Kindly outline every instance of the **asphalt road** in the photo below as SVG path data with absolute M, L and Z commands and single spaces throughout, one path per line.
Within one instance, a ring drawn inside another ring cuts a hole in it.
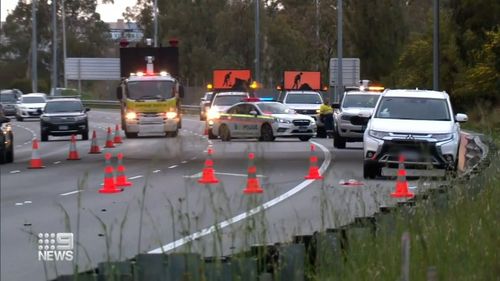
M 99 194 L 104 174 L 104 155 L 88 155 L 90 141 L 78 141 L 77 145 L 82 161 L 67 161 L 69 137 L 53 137 L 50 142 L 41 143 L 39 152 L 46 168 L 38 170 L 27 169 L 31 153 L 31 139 L 39 134 L 39 121 L 14 122 L 15 144 L 15 163 L 0 166 L 1 200 L 1 280 L 41 280 L 52 279 L 61 274 L 71 273 L 73 263 L 68 261 L 44 262 L 38 260 L 36 234 L 41 233 L 73 232 L 78 246 L 74 262 L 78 263 L 81 270 L 91 269 L 99 262 L 134 257 L 137 253 L 193 250 L 208 256 L 232 253 L 256 243 L 270 243 L 288 241 L 293 235 L 304 234 L 345 224 L 357 217 L 372 215 L 382 205 L 394 205 L 397 201 L 389 196 L 394 187 L 394 180 L 362 180 L 362 155 L 361 144 L 349 144 L 346 150 L 334 149 L 331 139 L 314 139 L 324 180 L 305 180 L 309 163 L 310 143 L 297 140 L 279 139 L 275 142 L 263 143 L 250 140 L 241 140 L 223 143 L 218 140 L 210 141 L 203 136 L 203 124 L 194 116 L 184 118 L 183 129 L 177 138 L 153 138 L 125 139 L 124 143 L 108 151 L 114 155 L 123 152 L 126 174 L 134 185 L 117 194 Z M 100 146 L 104 144 L 106 127 L 115 125 L 119 119 L 118 111 L 109 110 L 90 111 L 90 126 L 97 131 Z M 255 152 L 257 172 L 264 194 L 244 195 L 249 152 Z M 198 184 L 197 180 L 203 167 L 207 146 L 212 144 L 214 165 L 220 184 L 208 186 Z M 434 186 L 436 182 L 410 182 L 415 191 Z M 355 187 L 341 185 L 340 180 L 361 180 L 364 185 Z

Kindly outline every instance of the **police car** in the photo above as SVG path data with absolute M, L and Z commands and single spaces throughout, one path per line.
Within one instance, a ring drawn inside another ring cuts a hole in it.
M 231 107 L 224 113 L 212 120 L 212 133 L 223 141 L 229 141 L 233 138 L 256 138 L 262 141 L 274 141 L 276 137 L 298 138 L 302 141 L 307 141 L 316 134 L 316 122 L 312 117 L 295 113 L 295 111 L 280 103 L 274 102 L 263 101 L 257 98 L 248 98 L 242 102 L 238 103 Z

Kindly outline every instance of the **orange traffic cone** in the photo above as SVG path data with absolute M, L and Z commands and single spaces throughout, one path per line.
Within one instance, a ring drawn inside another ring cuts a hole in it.
M 314 180 L 318 179 L 322 179 L 324 178 L 320 175 L 318 165 L 317 167 L 318 158 L 319 157 L 315 156 L 315 145 L 313 144 L 312 143 L 310 147 L 311 151 L 310 162 L 309 173 L 306 177 L 305 175 L 305 179 L 310 179 Z
M 29 169 L 38 169 L 45 168 L 45 166 L 43 166 L 42 161 L 38 153 L 39 146 L 38 141 L 35 137 L 32 142 L 32 157 L 31 157 Z
M 113 174 L 114 169 L 113 168 L 110 163 L 111 155 L 110 153 L 106 153 L 105 156 L 106 161 L 105 164 L 105 169 L 104 182 L 103 186 L 99 191 L 99 193 L 115 193 L 123 191 L 123 189 L 117 189 Z
M 404 165 L 404 156 L 400 155 L 399 160 L 399 164 L 397 177 L 396 188 L 395 192 L 391 193 L 391 197 L 396 198 L 410 198 L 415 197 L 413 193 L 409 191 L 408 187 L 408 183 L 406 179 L 406 175 L 407 175 Z
M 255 157 L 254 153 L 249 153 L 248 158 L 249 156 L 249 163 L 247 173 L 248 171 L 247 183 L 246 187 L 243 192 L 246 194 L 263 193 L 263 189 L 260 186 L 260 184 L 256 175 L 257 171 L 254 162 Z
M 122 153 L 118 153 L 117 157 L 118 159 L 117 173 L 116 182 L 116 186 L 120 187 L 121 186 L 132 186 L 132 183 L 128 181 L 126 176 L 125 173 L 125 168 L 122 161 L 123 157 L 123 155 Z
M 108 127 L 107 132 L 107 136 L 105 144 L 105 146 L 103 147 L 108 148 L 113 148 L 115 147 L 113 141 L 112 136 L 111 129 L 112 128 Z
M 219 181 L 215 176 L 215 172 L 213 168 L 213 164 L 212 155 L 213 151 L 211 147 L 209 147 L 207 151 L 207 158 L 205 162 L 205 165 L 202 171 L 202 176 L 198 181 L 198 183 L 205 184 L 214 184 L 219 182 Z
M 70 146 L 69 154 L 67 160 L 80 160 L 80 159 L 76 146 L 76 137 L 75 135 L 71 135 L 71 139 Z
M 116 124 L 115 129 L 115 133 L 113 141 L 116 144 L 120 144 L 122 143 L 122 139 L 120 133 L 120 128 L 118 124 Z
M 91 145 L 90 149 L 89 154 L 99 154 L 101 153 L 100 148 L 97 143 L 97 139 L 95 129 L 93 132 L 92 138 Z

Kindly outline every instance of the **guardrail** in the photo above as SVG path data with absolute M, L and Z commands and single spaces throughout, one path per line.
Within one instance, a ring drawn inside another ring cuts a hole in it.
M 99 108 L 118 108 L 120 107 L 120 103 L 119 101 L 111 100 L 82 100 L 82 101 L 85 106 Z M 198 113 L 200 109 L 201 108 L 197 105 L 181 105 L 181 109 L 183 113 Z

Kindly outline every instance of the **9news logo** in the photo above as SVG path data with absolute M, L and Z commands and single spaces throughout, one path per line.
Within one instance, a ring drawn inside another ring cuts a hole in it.
M 74 240 L 73 233 L 38 233 L 38 261 L 72 261 L 73 259 Z

